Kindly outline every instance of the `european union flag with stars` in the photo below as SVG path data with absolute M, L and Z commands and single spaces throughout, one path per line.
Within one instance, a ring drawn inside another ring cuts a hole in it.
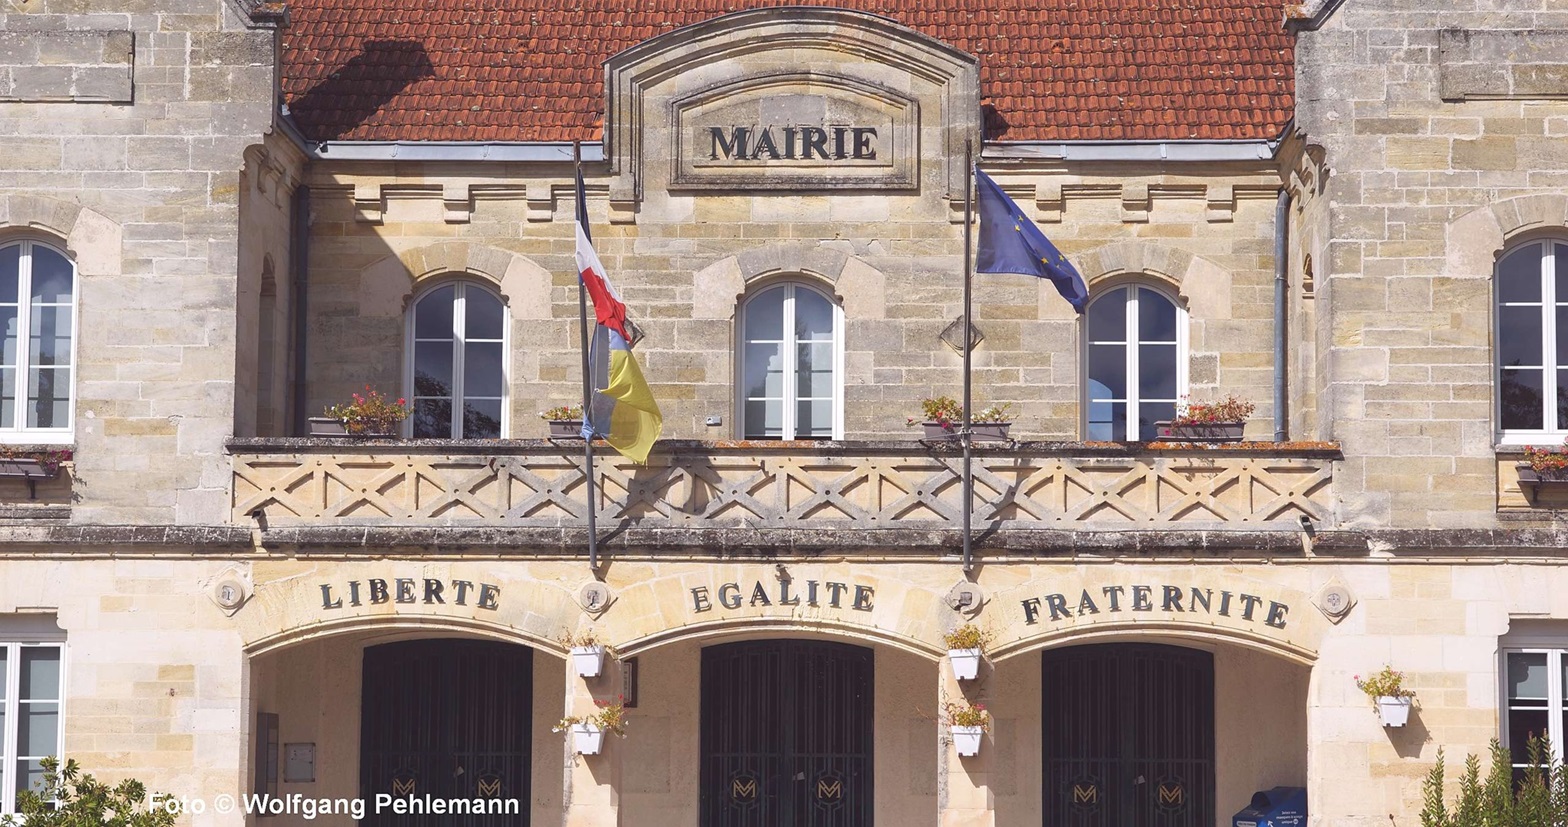
M 1089 298 L 1086 282 L 1081 275 L 993 179 L 977 168 L 975 172 L 978 188 L 979 228 L 976 273 L 1022 274 L 1051 280 L 1059 293 L 1081 314 Z

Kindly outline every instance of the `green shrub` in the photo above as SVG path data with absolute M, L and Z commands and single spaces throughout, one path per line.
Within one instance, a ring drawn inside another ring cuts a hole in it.
M 1491 765 L 1485 780 L 1481 778 L 1480 763 L 1477 755 L 1468 756 L 1460 781 L 1458 798 L 1449 806 L 1444 799 L 1444 754 L 1439 750 L 1436 764 L 1428 774 L 1423 786 L 1422 827 L 1562 827 L 1568 824 L 1568 772 L 1551 758 L 1550 741 L 1532 737 L 1527 745 L 1527 765 L 1521 782 L 1514 784 L 1510 753 L 1495 738 L 1491 744 Z
M 147 789 L 139 781 L 128 779 L 113 787 L 98 782 L 90 775 L 82 774 L 75 760 L 68 760 L 62 769 L 56 758 L 46 758 L 41 761 L 44 772 L 42 791 L 21 791 L 17 797 L 17 815 L 0 816 L 0 825 L 7 827 L 113 827 L 173 827 L 177 816 L 161 807 L 152 812 L 147 803 Z

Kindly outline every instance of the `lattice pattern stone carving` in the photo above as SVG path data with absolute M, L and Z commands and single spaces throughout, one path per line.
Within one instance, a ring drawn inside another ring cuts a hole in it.
M 962 487 L 960 458 L 911 448 L 909 454 L 715 450 L 656 455 L 647 467 L 601 456 L 596 465 L 601 520 L 688 527 L 872 527 L 949 528 L 961 525 Z M 1296 456 L 1227 455 L 1221 450 L 1090 458 L 1018 450 L 985 452 L 975 458 L 975 525 L 1008 528 L 1262 527 L 1269 522 L 1295 524 L 1300 515 L 1331 524 L 1332 459 Z M 258 514 L 274 524 L 340 524 L 576 526 L 586 520 L 586 488 L 581 457 L 548 448 L 492 456 L 405 453 L 381 446 L 355 454 L 235 453 L 232 514 L 237 522 Z

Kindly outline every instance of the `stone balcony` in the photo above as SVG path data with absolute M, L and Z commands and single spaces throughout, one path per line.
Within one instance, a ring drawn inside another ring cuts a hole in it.
M 645 549 L 766 550 L 880 549 L 885 552 L 955 548 L 962 521 L 962 454 L 957 448 L 912 442 L 719 442 L 665 441 L 644 467 L 606 451 L 597 452 L 598 528 L 604 542 Z M 1302 516 L 1318 528 L 1334 528 L 1333 473 L 1340 450 L 1332 444 L 1185 446 L 1169 444 L 1021 443 L 975 449 L 973 527 L 980 547 L 1034 552 L 1122 552 L 1131 547 L 1299 551 Z M 260 525 L 274 543 L 323 546 L 583 547 L 587 508 L 581 441 L 366 441 L 317 439 L 232 439 L 234 523 Z

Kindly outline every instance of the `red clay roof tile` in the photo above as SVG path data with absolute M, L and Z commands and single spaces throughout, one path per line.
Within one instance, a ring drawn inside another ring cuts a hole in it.
M 1282 28 L 1284 0 L 435 0 L 289 0 L 292 25 L 283 34 L 282 83 L 285 101 L 306 136 L 318 140 L 507 141 L 598 140 L 604 119 L 603 62 L 623 49 L 668 31 L 743 8 L 801 5 L 845 7 L 883 15 L 978 56 L 987 141 L 1254 139 L 1277 137 L 1293 111 L 1293 38 Z

